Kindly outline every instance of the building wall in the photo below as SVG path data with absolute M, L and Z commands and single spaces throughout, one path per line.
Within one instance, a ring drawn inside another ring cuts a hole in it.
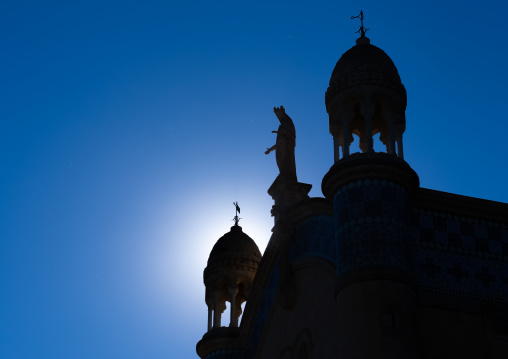
M 497 358 L 488 354 L 487 349 L 490 345 L 486 328 L 482 315 L 475 313 L 462 312 L 448 308 L 443 308 L 421 305 L 418 308 L 418 322 L 419 326 L 418 345 L 421 358 L 430 359 L 461 358 L 481 359 L 486 358 Z M 498 357 L 506 358 L 508 351 L 504 348 L 504 353 L 498 350 L 503 348 L 498 348 L 493 351 L 498 353 Z
M 207 355 L 207 359 L 246 358 L 308 359 L 313 358 L 409 358 L 428 359 L 471 358 L 493 359 L 508 358 L 508 205 L 417 188 L 411 192 L 403 183 L 386 179 L 354 180 L 338 187 L 329 200 L 311 199 L 304 201 L 295 211 L 294 231 L 287 246 L 277 244 L 277 238 L 272 238 L 254 283 L 256 295 L 248 300 L 238 339 Z M 293 285 L 294 291 L 286 290 Z
M 455 214 L 445 206 L 439 211 L 413 207 L 409 197 L 400 185 L 384 181 L 369 180 L 353 182 L 343 188 L 334 196 L 333 237 L 325 230 L 331 228 L 329 216 L 313 217 L 297 225 L 290 251 L 297 291 L 295 308 L 287 310 L 275 300 L 257 356 L 261 358 L 298 358 L 300 347 L 305 344 L 306 358 L 340 357 L 345 358 L 504 358 L 508 357 L 508 296 L 506 292 L 508 281 L 508 231 L 505 223 Z M 377 273 L 382 273 L 383 279 L 368 279 Z M 400 276 L 400 272 L 408 272 L 409 276 Z M 396 270 L 383 273 L 383 268 Z M 335 277 L 329 273 L 335 267 Z M 330 254 L 335 246 L 336 256 Z
M 414 208 L 410 216 L 411 236 L 418 254 L 417 259 L 418 286 L 424 297 L 434 297 L 438 301 L 444 301 L 448 298 L 456 302 L 472 305 L 479 305 L 483 302 L 504 303 L 508 304 L 508 229 L 505 224 L 469 217 L 460 216 L 444 212 L 445 208 L 440 212 Z
M 319 258 L 309 258 L 295 263 L 296 267 L 293 273 L 293 278 L 296 288 L 296 303 L 293 308 L 285 309 L 277 299 L 265 327 L 265 331 L 256 358 L 288 359 L 293 358 L 324 358 L 338 350 L 337 341 L 328 339 L 332 337 L 337 338 L 339 334 L 336 319 L 338 315 L 338 308 L 335 302 L 333 290 L 335 281 L 335 271 L 329 262 Z

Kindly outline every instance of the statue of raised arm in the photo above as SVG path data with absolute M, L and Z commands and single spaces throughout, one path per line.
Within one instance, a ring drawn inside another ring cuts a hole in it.
M 283 106 L 278 107 L 280 108 L 274 107 L 274 112 L 279 120 L 280 124 L 277 131 L 272 131 L 272 133 L 277 133 L 276 144 L 265 151 L 265 155 L 275 150 L 276 152 L 276 162 L 279 169 L 281 179 L 297 182 L 295 159 L 295 128 L 292 119 L 286 114 Z

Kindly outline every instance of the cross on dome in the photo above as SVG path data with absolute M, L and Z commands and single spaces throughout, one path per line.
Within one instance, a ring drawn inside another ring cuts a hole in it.
M 361 25 L 358 31 L 355 32 L 361 34 L 361 37 L 365 37 L 366 30 L 367 31 L 371 29 L 368 29 L 363 26 L 363 23 L 364 17 L 362 9 L 360 12 L 360 15 L 356 16 L 351 16 L 351 19 L 354 19 L 359 18 L 361 22 Z

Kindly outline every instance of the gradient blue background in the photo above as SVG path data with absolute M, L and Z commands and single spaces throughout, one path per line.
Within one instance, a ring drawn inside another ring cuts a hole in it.
M 508 119 L 506 114 L 508 73 L 507 1 L 350 1 L 230 1 L 2 1 L 0 8 L 0 277 L 0 358 L 196 358 L 195 345 L 207 328 L 202 271 L 214 242 L 232 226 L 233 201 L 240 201 L 243 229 L 264 249 L 270 235 L 272 202 L 266 191 L 278 173 L 273 154 L 266 156 L 262 151 L 274 144 L 278 122 L 271 108 L 284 104 L 297 129 L 297 170 L 300 181 L 313 184 L 312 196 L 321 196 L 320 182 L 334 160 L 323 96 L 332 70 L 341 54 L 355 44 L 359 23 L 349 18 L 364 9 L 371 42 L 385 50 L 395 63 L 408 92 L 407 128 L 404 140 L 406 160 L 417 172 L 424 187 L 508 203 L 507 145 Z

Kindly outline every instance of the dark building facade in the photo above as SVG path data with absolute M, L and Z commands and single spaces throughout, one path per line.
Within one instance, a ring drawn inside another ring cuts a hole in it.
M 322 181 L 323 198 L 308 198 L 310 186 L 280 175 L 269 190 L 275 202 L 272 212 L 275 219 L 273 234 L 262 258 L 256 243 L 236 225 L 215 244 L 205 270 L 206 302 L 209 309 L 208 331 L 197 344 L 197 353 L 202 359 L 251 358 L 304 359 L 319 358 L 508 358 L 508 204 L 468 197 L 422 188 L 417 174 L 404 159 L 402 142 L 405 128 L 406 91 L 391 59 L 362 34 L 354 47 L 344 53 L 335 66 L 325 98 L 330 130 L 334 143 L 334 163 Z M 228 301 L 230 305 L 230 326 L 221 326 L 221 316 Z M 359 138 L 361 153 L 350 154 L 349 147 L 355 133 Z M 373 136 L 378 134 L 387 151 L 374 152 Z M 245 310 L 240 324 L 241 304 L 246 301 Z

